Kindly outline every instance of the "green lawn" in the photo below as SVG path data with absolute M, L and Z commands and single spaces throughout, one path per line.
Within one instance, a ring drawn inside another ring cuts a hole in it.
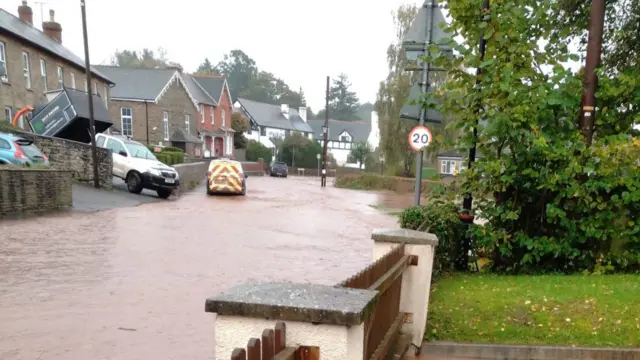
M 429 179 L 436 175 L 437 175 L 436 169 L 434 168 L 422 168 L 422 179 Z
M 425 338 L 429 340 L 443 340 L 465 342 L 507 344 L 596 346 L 601 347 L 640 347 L 640 275 L 572 276 L 555 275 L 543 276 L 502 276 L 478 274 L 474 275 L 455 275 L 439 279 L 432 287 Z

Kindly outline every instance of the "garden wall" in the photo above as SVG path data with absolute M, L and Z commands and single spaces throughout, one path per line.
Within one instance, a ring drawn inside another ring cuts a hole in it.
M 187 191 L 192 189 L 198 186 L 201 181 L 205 179 L 208 168 L 209 163 L 208 161 L 204 162 L 199 162 L 187 163 L 172 165 L 178 173 L 180 178 L 180 186 L 181 192 Z
M 73 176 L 73 180 L 80 183 L 93 184 L 93 166 L 91 145 L 79 142 L 52 137 L 38 135 L 31 133 L 13 131 L 16 135 L 32 141 L 49 159 L 52 167 L 61 170 L 70 170 Z M 112 189 L 112 159 L 111 150 L 102 148 L 97 148 L 97 158 L 100 187 L 104 189 Z
M 33 169 L 7 166 L 0 169 L 0 219 L 25 216 L 59 210 L 66 210 L 72 208 L 72 192 L 73 172 L 65 170 L 45 169 Z
M 255 162 L 241 162 L 244 172 L 250 176 L 264 176 L 265 169 L 265 165 L 263 160 L 260 159 L 259 161 Z

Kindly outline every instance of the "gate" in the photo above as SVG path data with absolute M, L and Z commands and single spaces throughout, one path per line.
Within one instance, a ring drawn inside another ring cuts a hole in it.
M 400 300 L 402 288 L 402 276 L 407 267 L 418 265 L 418 257 L 414 255 L 405 255 L 405 245 L 401 244 L 379 259 L 361 271 L 336 286 L 359 289 L 375 290 L 379 292 L 379 298 L 372 313 L 364 324 L 364 360 L 374 360 L 383 359 L 390 350 L 391 346 L 404 322 L 411 314 L 400 312 Z
M 319 347 L 313 347 L 304 346 L 294 347 L 286 347 L 286 326 L 284 322 L 279 322 L 275 325 L 275 329 L 265 329 L 262 334 L 261 339 L 255 338 L 251 338 L 248 342 L 246 349 L 242 348 L 236 348 L 232 353 L 231 360 L 319 360 Z

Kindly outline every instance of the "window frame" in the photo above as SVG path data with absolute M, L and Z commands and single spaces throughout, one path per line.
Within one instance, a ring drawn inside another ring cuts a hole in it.
M 63 89 L 64 87 L 64 69 L 63 67 L 58 65 L 57 68 L 57 77 L 59 89 Z
M 10 106 L 6 106 L 4 107 L 5 115 L 6 117 L 8 113 L 8 116 L 7 121 L 11 123 L 13 116 L 13 108 Z
M 199 108 L 201 117 L 201 123 L 204 123 L 205 121 L 205 106 L 202 104 L 200 104 L 200 110 Z
M 266 126 L 260 126 L 260 136 L 266 136 Z
M 211 124 L 214 125 L 215 125 L 215 108 L 216 107 L 212 106 L 210 108 L 210 116 Z
M 71 86 L 73 89 L 77 89 L 76 88 L 75 73 L 71 72 L 70 74 L 71 82 Z
M 185 120 L 184 118 L 185 124 L 185 131 L 188 133 L 186 134 L 191 134 L 190 129 L 190 114 L 185 114 Z
M 31 83 L 30 62 L 30 56 L 28 52 L 24 51 L 22 53 L 23 70 L 23 74 L 25 82 L 25 88 L 27 89 L 31 89 Z
M 120 109 L 121 123 L 121 134 L 125 136 L 133 136 L 133 112 L 131 107 L 121 107 Z M 125 120 L 129 120 L 128 133 L 125 130 Z M 129 115 L 125 114 L 125 110 L 128 110 Z
M 0 41 L 0 63 L 2 63 L 4 67 L 6 73 L 4 76 L 0 77 L 0 81 L 7 83 L 8 83 L 8 79 L 9 71 L 7 64 L 6 51 L 6 43 L 2 41 Z
M 168 111 L 163 111 L 163 124 L 164 140 L 167 141 L 169 140 L 169 115 Z
M 48 78 L 47 73 L 46 60 L 42 58 L 40 60 L 40 65 L 41 75 L 43 82 L 44 90 L 45 92 L 48 91 Z
M 221 109 L 222 125 L 222 126 L 226 126 L 226 114 L 225 109 Z

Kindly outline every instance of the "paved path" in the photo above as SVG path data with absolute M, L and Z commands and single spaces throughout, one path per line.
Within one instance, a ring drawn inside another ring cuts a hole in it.
M 376 227 L 395 227 L 396 219 L 368 206 L 379 203 L 377 194 L 321 187 L 312 179 L 248 178 L 248 196 L 207 197 L 202 187 L 174 201 L 158 201 L 133 207 L 118 206 L 113 209 L 90 212 L 72 212 L 49 217 L 0 222 L 0 360 L 84 360 L 88 359 L 141 360 L 157 359 L 198 360 L 210 359 L 214 344 L 213 315 L 204 312 L 204 298 L 248 279 L 279 280 L 334 284 L 368 264 L 372 254 L 371 230 Z

